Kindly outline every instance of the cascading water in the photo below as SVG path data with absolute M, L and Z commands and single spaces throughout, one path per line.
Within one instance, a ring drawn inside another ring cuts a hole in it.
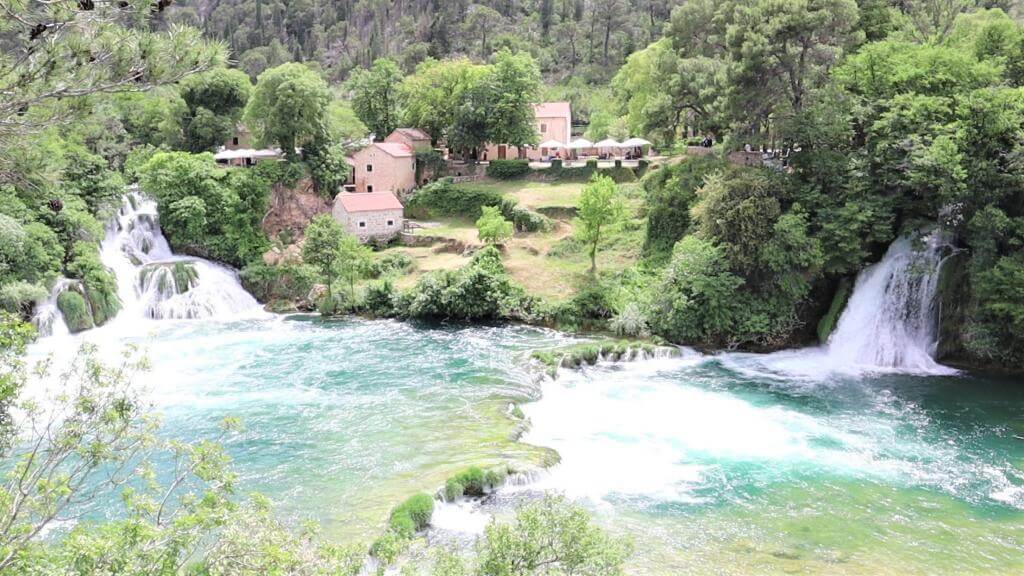
M 63 316 L 57 304 L 57 300 L 60 294 L 75 285 L 77 281 L 61 277 L 55 283 L 48 297 L 36 305 L 36 309 L 32 321 L 41 336 L 65 336 L 70 333 Z
M 922 237 L 918 246 L 910 237 L 900 237 L 892 243 L 881 261 L 864 270 L 859 276 L 849 301 L 827 346 L 827 356 L 833 366 L 865 366 L 917 372 L 935 372 L 949 370 L 935 362 L 933 357 L 938 344 L 938 314 L 936 293 L 945 244 L 940 233 L 934 232 Z
M 101 245 L 101 259 L 116 275 L 123 308 L 119 318 L 188 319 L 234 315 L 260 310 L 257 301 L 242 288 L 233 270 L 199 258 L 184 257 L 173 254 L 160 229 L 156 203 L 142 194 L 137 188 L 131 188 L 123 197 L 120 209 L 107 225 L 106 236 Z

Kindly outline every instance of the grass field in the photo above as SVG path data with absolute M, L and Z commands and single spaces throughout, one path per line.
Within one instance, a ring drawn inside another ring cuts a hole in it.
M 589 260 L 586 249 L 572 238 L 572 221 L 555 219 L 553 230 L 531 233 L 518 233 L 503 244 L 503 261 L 511 276 L 530 293 L 553 302 L 563 301 L 572 297 L 582 285 L 591 280 L 588 274 Z M 615 273 L 630 267 L 640 256 L 644 231 L 636 213 L 640 202 L 626 194 L 627 188 L 623 188 L 623 199 L 627 207 L 627 222 L 609 232 L 598 252 L 598 268 L 601 273 Z M 575 208 L 583 187 L 581 183 L 544 183 L 521 181 L 471 183 L 475 187 L 492 188 L 517 199 L 520 205 L 533 209 L 552 207 Z M 470 257 L 438 243 L 432 246 L 418 247 L 397 246 L 382 252 L 401 251 L 411 256 L 416 264 L 415 270 L 396 280 L 396 285 L 403 288 L 413 286 L 420 275 L 430 271 L 458 268 L 467 263 Z M 471 251 L 482 244 L 478 238 L 475 222 L 464 218 L 437 218 L 417 229 L 416 234 L 455 240 Z

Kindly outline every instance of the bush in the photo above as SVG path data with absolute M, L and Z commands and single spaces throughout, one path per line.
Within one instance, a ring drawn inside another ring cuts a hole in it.
M 518 286 L 513 285 L 501 261 L 500 253 L 492 245 L 478 251 L 469 264 L 458 270 L 447 270 L 430 273 L 421 277 L 405 302 L 406 308 L 398 311 L 403 315 L 415 318 L 464 321 L 487 319 L 520 318 L 529 312 L 532 302 Z
M 504 482 L 509 470 L 505 468 L 497 468 L 486 470 L 472 466 L 451 477 L 446 481 L 444 489 L 444 497 L 446 501 L 451 502 L 462 496 L 479 497 L 498 487 Z
M 403 536 L 410 537 L 417 531 L 424 529 L 428 526 L 434 509 L 434 499 L 427 494 L 419 493 L 409 498 L 393 509 L 389 518 L 389 529 Z
M 275 265 L 268 265 L 262 262 L 258 262 L 249 265 L 242 269 L 239 274 L 243 287 L 259 301 L 265 303 L 275 301 L 295 301 L 304 299 L 309 293 L 316 281 L 316 272 L 313 267 L 303 264 L 283 263 Z
M 632 337 L 645 337 L 649 335 L 647 320 L 643 312 L 637 304 L 631 302 L 625 306 L 621 312 L 611 319 L 609 326 L 616 335 Z
M 412 257 L 405 252 L 393 251 L 389 251 L 371 264 L 370 276 L 377 277 L 391 273 L 404 273 L 412 271 L 415 267 L 415 263 Z
M 85 296 L 91 311 L 91 321 L 97 326 L 102 325 L 115 316 L 120 309 L 121 304 L 117 294 L 117 285 L 116 278 L 101 262 L 97 245 L 90 242 L 76 242 L 72 248 L 67 269 L 68 276 L 82 281 Z
M 363 304 L 365 311 L 372 316 L 383 317 L 390 317 L 396 314 L 395 297 L 393 285 L 390 280 L 387 279 L 369 283 L 366 288 Z
M 4 310 L 27 318 L 35 302 L 46 298 L 48 292 L 41 286 L 21 281 L 17 281 L 0 286 L 0 310 Z
M 539 213 L 516 206 L 509 213 L 504 215 L 514 223 L 515 230 L 522 232 L 529 232 L 546 231 L 552 229 L 552 221 L 547 217 Z
M 475 219 L 480 217 L 482 206 L 501 206 L 505 198 L 500 193 L 495 191 L 454 185 L 447 181 L 442 180 L 427 185 L 417 190 L 407 203 L 405 211 L 406 216 L 413 218 L 426 218 L 440 216 L 457 216 Z
M 530 173 L 530 169 L 528 160 L 491 160 L 487 168 L 487 176 L 495 179 L 508 180 L 520 178 Z

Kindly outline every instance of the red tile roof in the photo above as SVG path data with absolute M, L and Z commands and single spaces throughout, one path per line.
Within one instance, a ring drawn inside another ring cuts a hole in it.
M 403 206 L 396 196 L 390 191 L 383 192 L 361 193 L 339 193 L 336 198 L 336 202 L 340 202 L 345 211 L 349 213 L 390 210 L 402 210 Z
M 417 128 L 398 128 L 394 131 L 401 133 L 414 140 L 430 140 L 430 136 L 422 130 Z
M 413 150 L 407 145 L 403 143 L 385 142 L 381 142 L 373 144 L 386 153 L 394 157 L 409 157 L 414 155 Z
M 571 112 L 570 103 L 567 101 L 561 101 L 559 102 L 546 102 L 533 105 L 535 116 L 536 118 L 571 117 Z

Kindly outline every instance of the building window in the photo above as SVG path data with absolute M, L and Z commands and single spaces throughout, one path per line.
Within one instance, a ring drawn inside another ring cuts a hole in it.
M 371 185 L 367 185 L 367 193 L 372 193 L 373 191 L 373 186 Z
M 366 222 L 364 221 L 359 221 L 358 225 L 360 229 L 361 228 L 365 228 L 366 226 Z
M 540 132 L 542 133 L 546 133 L 547 131 L 547 124 L 543 123 L 541 123 L 540 126 Z
M 387 226 L 389 226 L 389 227 L 394 225 L 394 220 L 388 220 L 387 222 Z
M 368 172 L 368 173 L 373 171 L 373 165 L 371 164 L 367 164 L 366 167 L 366 172 Z
M 236 145 L 236 147 L 239 143 L 239 139 L 236 135 L 236 137 L 233 137 L 232 141 L 233 145 Z

